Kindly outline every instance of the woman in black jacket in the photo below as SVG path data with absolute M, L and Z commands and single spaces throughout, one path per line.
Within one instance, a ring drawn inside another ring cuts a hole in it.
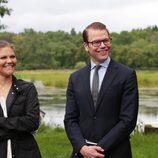
M 0 158 L 42 158 L 37 144 L 34 138 L 33 133 L 38 129 L 39 125 L 39 103 L 36 88 L 32 83 L 18 79 L 17 80 L 13 74 L 15 70 L 16 66 L 16 58 L 13 45 L 5 41 L 0 41 Z

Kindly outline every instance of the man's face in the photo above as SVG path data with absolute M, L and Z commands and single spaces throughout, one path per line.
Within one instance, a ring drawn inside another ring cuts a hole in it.
M 110 49 L 111 47 L 110 38 L 106 30 L 99 30 L 93 29 L 89 29 L 88 32 L 88 42 L 86 43 L 84 43 L 85 50 L 88 52 L 91 57 L 91 58 L 96 64 L 100 64 L 101 63 L 108 58 Z

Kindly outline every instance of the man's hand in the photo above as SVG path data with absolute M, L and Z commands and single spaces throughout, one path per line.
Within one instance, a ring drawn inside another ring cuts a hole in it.
M 104 151 L 101 147 L 97 146 L 89 146 L 85 145 L 81 148 L 80 152 L 84 157 L 85 158 L 104 158 L 104 155 L 100 153 Z

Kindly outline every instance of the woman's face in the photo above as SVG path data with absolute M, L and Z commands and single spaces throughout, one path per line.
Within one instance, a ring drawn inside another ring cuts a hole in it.
M 2 76 L 9 77 L 7 76 L 12 76 L 13 73 L 16 67 L 16 60 L 17 62 L 16 57 L 14 51 L 12 48 L 5 46 L 7 47 L 0 48 L 0 75 Z

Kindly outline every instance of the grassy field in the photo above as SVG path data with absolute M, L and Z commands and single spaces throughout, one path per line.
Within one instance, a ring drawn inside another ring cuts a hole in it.
M 151 71 L 147 70 L 139 70 L 137 71 L 138 83 L 140 87 L 157 87 L 158 89 L 158 70 L 149 70 Z
M 133 158 L 157 158 L 158 156 L 158 135 L 157 133 L 154 133 L 150 134 L 142 134 L 144 135 L 137 134 L 133 136 L 131 140 L 132 144 Z
M 40 148 L 41 154 L 42 154 L 42 158 L 69 158 L 70 156 L 71 151 L 71 147 L 70 142 L 69 142 L 65 132 L 64 129 L 60 128 L 51 128 L 44 125 L 42 125 L 39 130 L 37 134 L 36 135 L 36 139 Z
M 69 75 L 74 71 L 72 70 L 25 70 L 23 71 L 16 71 L 15 75 L 19 78 L 26 79 L 30 79 L 32 81 L 41 80 L 45 86 L 49 86 L 65 88 L 67 86 Z
M 31 79 L 31 81 L 40 80 L 42 81 L 45 86 L 49 86 L 65 88 L 67 85 L 69 76 L 74 70 L 32 70 L 28 71 L 18 71 L 16 72 L 16 76 L 19 78 L 27 79 Z M 137 71 L 138 81 L 139 87 L 158 87 L 158 70 L 151 71 L 139 70 Z
M 43 158 L 69 158 L 72 149 L 70 144 L 65 133 L 64 129 L 59 128 L 55 128 L 55 129 L 47 127 L 43 125 L 42 125 L 36 135 L 36 139 L 39 145 Z M 132 147 L 133 158 L 154 158 L 158 157 L 158 134 L 153 134 L 149 134 L 148 135 L 142 134 L 144 135 L 136 134 L 132 135 L 131 139 Z

